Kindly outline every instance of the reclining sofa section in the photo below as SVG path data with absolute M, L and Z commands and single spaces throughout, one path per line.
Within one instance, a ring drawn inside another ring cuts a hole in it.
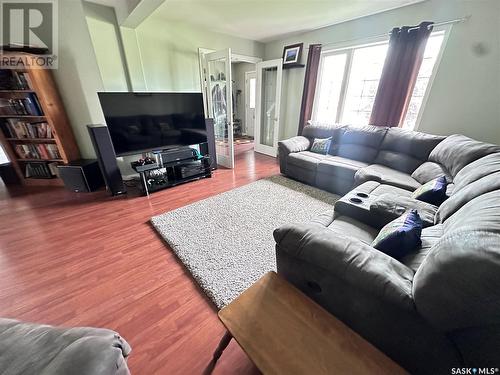
M 480 142 L 461 135 L 444 137 L 395 128 L 339 126 L 335 127 L 307 126 L 302 136 L 292 138 L 279 143 L 280 172 L 295 179 L 344 196 L 328 211 L 308 223 L 285 225 L 275 230 L 278 272 L 325 308 L 414 374 L 450 373 L 452 367 L 500 367 L 500 146 Z M 420 248 L 398 261 L 370 246 L 381 227 L 397 215 L 399 206 L 417 209 L 425 221 Z M 448 199 L 438 207 L 411 199 L 411 193 L 422 184 L 443 175 L 448 179 Z M 309 149 L 314 138 L 329 138 L 333 139 L 328 155 L 312 154 Z M 367 207 L 357 207 L 348 203 L 347 198 L 358 193 L 368 194 L 373 204 Z

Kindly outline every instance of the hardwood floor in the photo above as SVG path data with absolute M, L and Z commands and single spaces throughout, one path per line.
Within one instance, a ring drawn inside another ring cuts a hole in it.
M 204 295 L 181 264 L 149 224 L 150 217 L 277 173 L 279 169 L 276 159 L 248 151 L 237 156 L 235 170 L 218 169 L 211 178 L 182 185 L 153 194 L 149 198 L 136 195 L 112 198 L 104 191 L 86 194 L 73 193 L 60 188 L 27 188 L 7 189 L 0 184 L 0 316 L 28 321 L 67 326 L 83 325 L 109 328 L 118 331 L 131 345 L 133 350 L 128 362 L 132 374 L 201 374 L 224 332 L 223 327 L 218 320 L 215 307 Z M 214 374 L 254 374 L 259 372 L 233 341 L 216 366 Z

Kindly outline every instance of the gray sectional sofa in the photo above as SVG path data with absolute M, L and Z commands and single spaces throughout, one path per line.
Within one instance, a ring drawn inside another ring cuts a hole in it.
M 394 128 L 335 126 L 307 126 L 302 135 L 278 143 L 281 174 L 341 195 L 333 209 L 305 224 L 286 225 L 275 230 L 278 272 L 325 308 L 414 374 L 449 374 L 453 367 L 500 367 L 500 146 L 475 141 L 462 135 L 438 136 Z M 370 246 L 381 227 L 411 208 L 416 208 L 424 222 L 421 247 L 398 261 Z M 444 174 L 448 181 L 448 199 L 438 207 L 411 198 L 411 193 L 421 185 Z M 330 136 L 334 138 L 328 155 L 316 154 L 308 151 L 314 138 L 325 138 Z

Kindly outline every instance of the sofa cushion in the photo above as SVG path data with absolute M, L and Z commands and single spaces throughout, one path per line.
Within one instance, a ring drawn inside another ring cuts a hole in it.
M 347 236 L 345 237 L 356 239 L 370 245 L 376 237 L 378 233 L 378 230 L 361 222 L 347 216 L 339 216 L 327 227 L 333 231 L 340 236 Z
M 303 151 L 301 152 L 288 154 L 288 158 L 287 163 L 293 165 L 306 169 L 312 170 L 316 170 L 318 162 L 328 157 L 325 155 L 319 154 L 308 151 Z
M 361 169 L 355 174 L 355 182 L 358 184 L 371 180 L 377 181 L 386 184 L 391 185 L 412 191 L 416 189 L 420 186 L 420 183 L 414 179 L 408 174 L 382 165 L 374 164 Z
M 310 223 L 314 223 L 324 227 L 326 227 L 330 225 L 338 215 L 337 215 L 333 209 L 332 210 L 326 211 L 316 216 L 312 219 L 311 219 Z
M 387 131 L 386 127 L 370 126 L 358 127 L 350 126 L 344 128 L 338 144 L 338 149 L 336 155 L 355 160 L 371 163 L 375 158 L 378 152 L 379 147 Z
M 327 154 L 330 149 L 330 146 L 332 141 L 332 137 L 327 137 L 329 138 L 314 138 L 310 151 L 314 153 L 323 154 L 323 155 Z
M 311 140 L 305 137 L 301 136 L 296 136 L 291 138 L 284 140 L 278 142 L 278 151 L 280 158 L 286 156 L 291 153 L 299 152 L 308 150 L 311 145 Z
M 444 175 L 446 178 L 448 183 L 451 183 L 453 180 L 452 176 L 449 173 L 442 165 L 437 163 L 428 161 L 420 165 L 411 175 L 415 180 L 422 184 L 424 184 L 432 180 Z
M 455 134 L 448 137 L 436 146 L 429 156 L 429 161 L 435 162 L 441 164 L 450 173 L 452 177 L 455 177 L 460 170 L 468 164 L 487 155 L 500 152 L 500 146 L 477 141 L 462 135 Z
M 354 160 L 345 158 L 338 156 L 327 156 L 318 163 L 317 170 L 319 173 L 323 173 L 342 178 L 354 181 L 354 176 L 357 171 L 361 168 L 368 166 L 368 164 L 364 162 Z
M 500 171 L 485 176 L 475 181 L 474 181 L 462 188 L 457 192 L 453 194 L 443 203 L 442 203 L 437 212 L 435 218 L 435 223 L 440 223 L 444 222 L 468 202 L 484 194 L 500 189 Z
M 380 222 L 387 223 L 399 217 L 412 208 L 417 210 L 425 228 L 434 225 L 434 220 L 438 207 L 431 204 L 414 199 L 403 195 L 391 193 L 386 193 L 380 195 L 374 199 L 370 206 L 370 212 L 377 216 L 377 217 Z
M 412 157 L 412 156 L 397 152 L 388 150 L 380 150 L 374 162 L 374 163 L 386 166 L 405 173 L 410 174 L 418 168 L 423 162 L 422 160 Z
M 363 193 L 375 196 L 379 196 L 383 194 L 395 194 L 402 197 L 411 197 L 412 192 L 407 190 L 390 185 L 382 184 L 376 181 L 367 181 L 357 186 L 351 190 L 353 194 L 358 193 Z
M 480 196 L 470 201 L 448 219 L 443 225 L 444 233 L 440 240 L 436 243 L 415 274 L 413 286 L 413 294 L 417 309 L 433 326 L 445 332 L 481 326 L 500 325 L 500 253 L 500 190 L 496 190 Z
M 415 251 L 408 254 L 401 259 L 400 260 L 401 262 L 416 272 L 424 260 L 431 250 L 431 249 L 439 240 L 443 234 L 443 228 L 442 224 L 441 224 L 422 229 L 421 238 L 421 244 L 419 248 Z
M 417 210 L 412 209 L 400 217 L 392 221 L 382 228 L 377 236 L 372 243 L 373 247 L 397 259 L 399 259 L 413 251 L 422 244 L 421 243 L 420 237 L 423 225 Z
M 330 124 L 310 121 L 308 125 L 303 128 L 302 135 L 303 136 L 311 139 L 316 138 L 326 138 L 330 137 L 334 138 L 339 138 L 345 125 L 335 124 Z
M 377 186 L 373 189 L 372 194 L 379 196 L 383 194 L 395 194 L 402 197 L 410 197 L 412 193 L 408 190 L 398 187 L 391 185 L 378 183 L 378 186 Z M 365 183 L 360 186 L 367 184 Z
M 439 206 L 445 201 L 447 197 L 446 193 L 447 187 L 446 176 L 442 176 L 430 181 L 416 189 L 412 194 L 412 198 L 437 206 Z
M 500 234 L 500 190 L 495 190 L 481 195 L 470 200 L 456 212 L 444 222 L 444 230 L 447 236 L 457 233 L 460 234 L 460 231 L 468 232 L 475 231 L 479 231 L 490 232 Z M 500 240 L 497 247 L 500 251 Z M 500 260 L 500 253 L 499 254 L 499 262 Z
M 446 137 L 412 131 L 410 130 L 398 128 L 389 128 L 380 146 L 380 150 L 374 162 L 376 164 L 381 164 L 406 173 L 410 174 L 418 168 L 422 163 L 428 159 L 430 152 Z
M 479 180 L 488 175 L 495 173 L 500 172 L 500 153 L 494 153 L 481 158 L 469 164 L 460 170 L 455 177 L 454 184 L 455 182 L 455 188 L 454 193 L 458 192 L 468 185 L 474 182 Z

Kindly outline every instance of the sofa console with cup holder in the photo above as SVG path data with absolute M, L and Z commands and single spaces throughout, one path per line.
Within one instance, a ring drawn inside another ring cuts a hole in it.
M 404 367 L 412 374 L 449 373 L 451 368 L 474 367 L 498 367 L 500 363 L 500 226 L 500 146 L 477 141 L 463 135 L 439 136 L 395 128 L 309 125 L 304 128 L 303 135 L 279 142 L 279 157 L 281 174 L 342 196 L 330 211 L 322 214 L 307 223 L 285 225 L 275 230 L 277 269 L 281 275 Z M 421 220 L 420 242 L 412 251 L 400 257 L 393 257 L 374 247 L 384 228 L 413 210 L 417 212 Z M 436 206 L 415 198 L 414 192 L 422 186 L 444 178 L 446 182 L 444 201 Z M 330 148 L 323 155 L 310 150 L 315 138 L 330 138 Z

